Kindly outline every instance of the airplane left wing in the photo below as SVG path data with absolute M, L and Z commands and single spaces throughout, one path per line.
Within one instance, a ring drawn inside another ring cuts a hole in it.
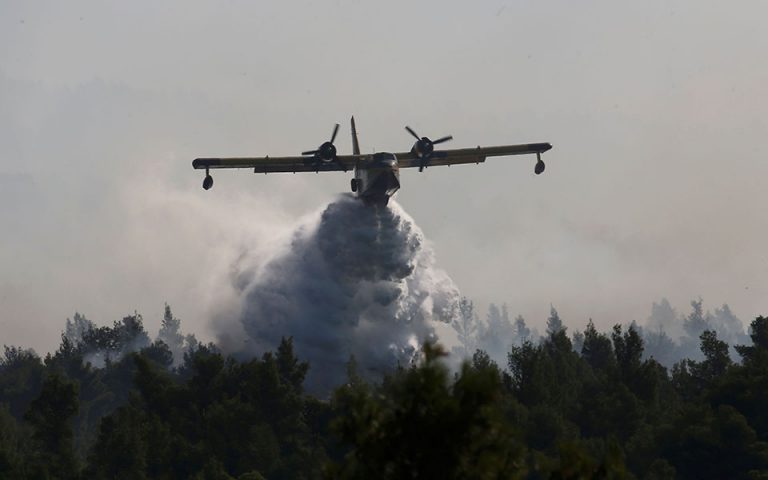
M 193 169 L 199 169 L 253 168 L 255 173 L 273 173 L 282 172 L 286 173 L 307 172 L 347 171 L 353 169 L 362 156 L 355 155 L 341 155 L 332 161 L 326 162 L 313 157 L 303 156 L 275 157 L 242 157 L 220 158 L 198 158 L 193 161 Z
M 398 159 L 400 168 L 418 167 L 421 168 L 433 166 L 460 164 L 479 163 L 484 162 L 487 157 L 498 156 L 504 156 L 528 154 L 537 154 L 537 156 L 551 149 L 552 145 L 548 143 L 534 143 L 532 144 L 527 144 L 500 146 L 467 148 L 461 149 L 452 149 L 435 151 L 427 158 L 421 158 L 414 152 L 404 152 L 395 154 Z

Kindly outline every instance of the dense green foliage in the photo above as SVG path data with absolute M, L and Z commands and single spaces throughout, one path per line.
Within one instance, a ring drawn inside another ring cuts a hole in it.
M 426 344 L 418 363 L 392 371 L 378 383 L 365 382 L 350 359 L 347 383 L 336 388 L 330 399 L 318 399 L 303 391 L 304 377 L 311 366 L 295 357 L 291 340 L 285 338 L 276 351 L 241 362 L 181 334 L 179 322 L 167 308 L 160 335 L 151 343 L 138 314 L 106 327 L 97 327 L 80 315 L 68 323 L 58 350 L 42 359 L 30 350 L 7 346 L 0 362 L 0 478 L 125 479 L 159 478 L 242 479 L 333 478 L 399 479 L 404 478 L 640 478 L 768 478 L 768 318 L 759 317 L 751 323 L 749 343 L 734 346 L 741 358 L 735 363 L 729 354 L 729 345 L 709 329 L 700 334 L 700 360 L 682 360 L 669 370 L 644 354 L 644 339 L 635 327 L 615 326 L 610 333 L 600 333 L 591 322 L 571 338 L 553 307 L 546 335 L 538 344 L 526 340 L 508 350 L 506 365 L 499 365 L 480 349 L 453 374 L 446 366 L 440 346 Z

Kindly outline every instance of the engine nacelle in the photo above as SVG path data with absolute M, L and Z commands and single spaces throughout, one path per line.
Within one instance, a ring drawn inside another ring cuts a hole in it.
M 333 162 L 336 157 L 337 152 L 336 148 L 333 144 L 329 142 L 324 142 L 318 149 L 316 155 L 319 159 L 326 163 Z
M 417 140 L 414 144 L 411 151 L 420 159 L 424 162 L 428 161 L 434 151 L 434 145 L 436 145 L 451 140 L 454 138 L 450 135 L 440 138 L 434 141 L 427 137 L 418 135 L 414 130 L 407 126 L 404 128 Z M 424 167 L 423 162 L 420 168 L 420 172 Z
M 420 158 L 424 158 L 430 156 L 434 151 L 434 145 L 432 141 L 425 137 L 423 137 L 415 142 L 412 148 L 412 152 L 416 154 Z
M 327 141 L 320 145 L 319 149 L 302 152 L 302 155 L 312 155 L 312 159 L 305 160 L 306 163 L 312 162 L 316 163 L 319 161 L 326 163 L 337 161 L 337 150 L 333 143 L 338 132 L 339 124 L 336 124 L 333 131 L 330 141 Z

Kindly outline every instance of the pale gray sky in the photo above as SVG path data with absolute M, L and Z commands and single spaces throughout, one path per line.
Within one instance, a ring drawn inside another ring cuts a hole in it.
M 545 157 L 548 172 L 536 178 L 531 158 L 493 159 L 482 165 L 403 172 L 399 202 L 434 244 L 438 261 L 467 295 L 482 304 L 505 302 L 535 325 L 543 323 L 552 301 L 568 325 L 582 327 L 591 316 L 600 327 L 648 317 L 651 302 L 665 295 L 683 311 L 691 298 L 702 296 L 709 308 L 727 301 L 744 322 L 768 311 L 768 217 L 764 201 L 767 181 L 768 43 L 768 2 L 744 0 L 734 5 L 702 0 L 633 2 L 561 1 L 109 2 L 3 2 L 0 6 L 0 202 L 0 343 L 22 344 L 43 351 L 55 347 L 64 319 L 78 310 L 102 324 L 138 309 L 154 330 L 167 300 L 189 328 L 204 336 L 211 307 L 222 300 L 220 285 L 233 258 L 245 246 L 269 251 L 300 217 L 315 211 L 349 186 L 348 174 L 255 176 L 245 172 L 217 172 L 215 189 L 205 193 L 189 163 L 197 156 L 292 154 L 318 146 L 340 122 L 339 150 L 349 152 L 348 118 L 356 115 L 363 150 L 407 150 L 412 143 L 404 124 L 427 136 L 455 135 L 451 147 L 547 141 L 555 146 Z

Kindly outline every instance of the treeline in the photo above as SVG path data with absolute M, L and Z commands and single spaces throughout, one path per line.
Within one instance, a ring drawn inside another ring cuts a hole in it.
M 161 336 L 181 349 L 179 358 L 162 337 L 150 342 L 139 315 L 129 316 L 110 327 L 95 327 L 80 316 L 69 322 L 58 350 L 42 359 L 30 350 L 7 346 L 0 364 L 0 478 L 25 479 L 197 478 L 201 479 L 400 478 L 649 478 L 768 478 L 768 318 L 759 317 L 751 323 L 748 342 L 734 347 L 741 361 L 732 361 L 727 343 L 707 329 L 699 337 L 701 360 L 682 360 L 669 369 L 644 354 L 644 339 L 636 328 L 617 325 L 608 333 L 599 332 L 590 321 L 575 344 L 562 325 L 552 319 L 541 342 L 524 341 L 508 350 L 505 363 L 499 365 L 480 349 L 456 372 L 448 371 L 441 346 L 426 344 L 416 364 L 396 368 L 377 383 L 365 381 L 350 358 L 346 383 L 335 389 L 330 399 L 317 399 L 303 391 L 303 381 L 310 366 L 295 356 L 291 340 L 286 338 L 275 351 L 244 362 L 182 335 L 177 321 L 167 307 Z
M 699 347 L 701 333 L 714 330 L 720 339 L 731 345 L 731 356 L 738 355 L 732 346 L 750 341 L 742 323 L 733 313 L 727 303 L 715 308 L 714 312 L 704 309 L 702 298 L 690 301 L 691 311 L 686 314 L 678 313 L 665 297 L 657 303 L 653 303 L 650 314 L 643 325 L 633 320 L 629 325 L 639 333 L 644 342 L 644 359 L 653 358 L 670 370 L 676 363 L 685 359 L 704 360 Z M 463 298 L 459 305 L 458 313 L 452 325 L 458 336 L 459 344 L 453 351 L 459 356 L 470 357 L 475 350 L 481 349 L 487 352 L 495 361 L 505 364 L 507 354 L 512 346 L 519 346 L 527 341 L 538 343 L 546 338 L 552 331 L 563 327 L 564 323 L 555 307 L 551 306 L 550 315 L 547 320 L 547 329 L 543 337 L 535 327 L 529 327 L 523 317 L 519 315 L 512 319 L 506 305 L 490 304 L 483 320 L 470 300 Z M 580 351 L 584 332 L 576 330 L 571 335 L 576 350 Z

